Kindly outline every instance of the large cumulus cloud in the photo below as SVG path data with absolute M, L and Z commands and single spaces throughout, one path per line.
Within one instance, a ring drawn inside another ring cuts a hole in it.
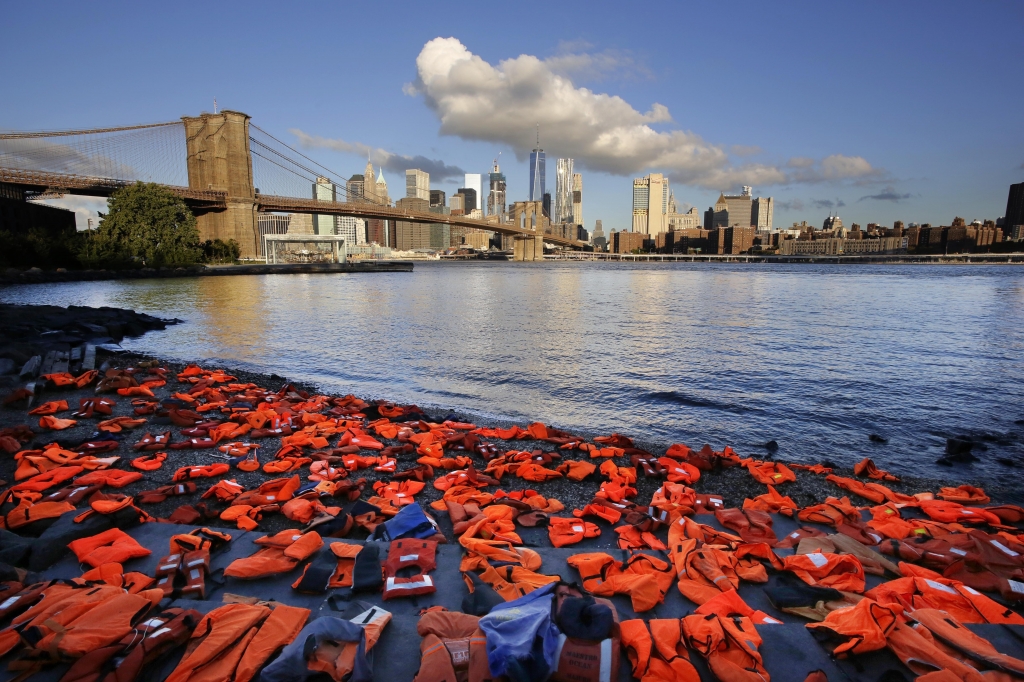
M 765 186 L 801 182 L 809 183 L 869 178 L 879 173 L 864 158 L 834 154 L 820 161 L 796 158 L 787 164 L 735 163 L 724 146 L 709 143 L 693 132 L 676 127 L 667 106 L 655 103 L 643 113 L 620 97 L 575 86 L 559 58 L 544 60 L 527 54 L 492 65 L 470 51 L 456 38 L 437 38 L 426 43 L 417 58 L 417 80 L 405 87 L 408 94 L 421 95 L 440 120 L 440 133 L 470 140 L 505 143 L 522 159 L 534 148 L 539 124 L 542 146 L 553 156 L 573 156 L 581 168 L 621 175 L 637 174 L 651 170 L 666 172 L 674 182 L 714 189 L 726 189 L 745 184 Z M 753 148 L 741 146 L 738 156 Z

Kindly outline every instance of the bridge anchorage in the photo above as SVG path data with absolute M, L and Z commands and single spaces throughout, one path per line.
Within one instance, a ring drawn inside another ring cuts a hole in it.
M 341 177 L 252 124 L 250 115 L 226 110 L 159 124 L 84 130 L 0 133 L 0 184 L 4 194 L 19 193 L 22 198 L 76 194 L 102 197 L 137 181 L 160 183 L 184 199 L 196 215 L 201 239 L 237 240 L 243 258 L 257 258 L 259 249 L 258 215 L 262 212 L 305 213 L 421 223 L 443 223 L 455 227 L 476 228 L 514 237 L 514 259 L 522 261 L 542 260 L 544 242 L 577 249 L 585 245 L 570 236 L 553 233 L 537 202 L 516 202 L 511 208 L 513 223 L 498 223 L 493 217 L 484 220 L 403 209 L 374 202 L 362 197 L 348 197 L 347 202 L 313 199 L 317 177 L 329 175 Z M 344 181 L 336 186 L 344 195 Z

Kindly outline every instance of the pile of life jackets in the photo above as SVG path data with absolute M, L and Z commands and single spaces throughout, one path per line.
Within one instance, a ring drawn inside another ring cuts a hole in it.
M 538 422 L 506 428 L 479 427 L 450 418 L 432 421 L 418 407 L 310 394 L 290 386 L 271 391 L 219 371 L 190 365 L 176 376 L 150 362 L 138 367 L 44 378 L 48 391 L 75 390 L 95 385 L 98 395 L 73 401 L 57 397 L 31 407 L 26 425 L 0 430 L 0 446 L 15 462 L 11 484 L 0 492 L 0 527 L 18 536 L 47 538 L 52 526 L 86 571 L 73 591 L 89 584 L 153 616 L 160 598 L 205 600 L 214 552 L 231 538 L 213 528 L 175 536 L 152 576 L 124 569 L 124 564 L 153 553 L 125 532 L 131 522 L 222 523 L 252 532 L 271 514 L 294 527 L 261 536 L 253 555 L 234 560 L 223 572 L 231 580 L 260 580 L 296 571 L 295 592 L 321 595 L 332 589 L 390 600 L 434 593 L 438 546 L 454 538 L 463 552 L 459 569 L 468 592 L 462 615 L 435 610 L 421 616 L 424 662 L 437 660 L 439 675 L 494 675 L 494 651 L 523 662 L 524 670 L 573 678 L 554 657 L 513 647 L 501 616 L 509 603 L 537 616 L 528 627 L 538 641 L 559 637 L 559 625 L 539 614 L 549 594 L 557 617 L 559 579 L 523 541 L 525 529 L 544 527 L 551 547 L 575 549 L 565 559 L 578 575 L 583 598 L 629 597 L 635 613 L 653 611 L 673 587 L 696 607 L 690 616 L 616 622 L 605 639 L 625 645 L 636 677 L 691 679 L 693 656 L 700 656 L 721 679 L 737 668 L 766 680 L 756 629 L 778 621 L 738 598 L 745 585 L 761 585 L 776 610 L 812 622 L 811 630 L 839 656 L 888 648 L 917 673 L 922 659 L 941 661 L 926 672 L 949 671 L 965 680 L 982 673 L 1014 673 L 1014 664 L 969 637 L 970 652 L 944 642 L 965 623 L 1024 624 L 1016 609 L 1024 602 L 1024 507 L 993 503 L 984 490 L 969 484 L 911 493 L 896 475 L 865 458 L 846 476 L 830 467 L 741 457 L 729 447 L 692 449 L 682 443 L 651 453 L 619 433 L 585 439 Z M 211 615 L 239 617 L 240 637 L 175 679 L 212 679 L 246 651 L 241 639 L 258 636 L 272 615 L 266 604 L 228 604 L 198 619 L 187 610 L 168 610 L 158 619 L 189 631 L 201 620 L 209 630 L 186 656 L 213 648 Z M 308 641 L 348 641 L 344 663 L 297 650 L 304 671 L 358 676 L 375 637 L 353 615 L 311 628 Z M 40 621 L 36 631 L 0 610 L 0 639 L 19 651 L 23 669 L 76 659 L 75 641 Z M 120 618 L 90 660 L 100 667 L 129 656 L 143 665 L 163 650 L 146 621 Z M 732 467 L 762 491 L 740 502 L 702 491 L 714 472 Z M 819 476 L 835 495 L 801 506 L 789 486 L 809 476 Z M 550 492 L 569 482 L 590 488 L 581 509 L 569 509 Z M 191 496 L 165 519 L 153 519 L 145 507 Z M 192 450 L 209 460 L 183 467 L 176 460 L 178 450 Z M 64 436 L 87 422 L 96 432 L 84 443 Z M 12 407 L 36 399 L 31 391 L 15 391 L 4 402 Z M 337 541 L 356 532 L 390 547 Z M 12 582 L 3 593 L 12 597 L 39 587 Z M 791 518 L 798 526 L 781 534 L 775 513 Z M 87 642 L 87 623 L 74 621 L 80 642 Z M 452 529 L 447 540 L 437 516 L 447 514 Z M 601 536 L 615 552 L 593 551 Z M 51 621 L 66 630 L 71 611 Z M 39 583 L 50 599 L 59 585 Z M 134 452 L 123 460 L 118 453 L 124 443 Z M 649 501 L 637 491 L 656 487 Z M 391 618 L 373 610 L 369 621 Z M 519 675 L 516 665 L 497 674 Z M 46 437 L 31 447 L 40 428 Z

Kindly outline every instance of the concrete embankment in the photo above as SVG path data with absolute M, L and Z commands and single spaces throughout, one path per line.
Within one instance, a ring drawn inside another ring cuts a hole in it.
M 8 269 L 0 274 L 0 284 L 20 284 L 131 279 L 152 279 L 209 276 L 299 274 L 368 273 L 391 272 L 412 272 L 414 265 L 408 261 L 356 261 L 344 263 L 277 264 L 271 265 L 260 264 L 215 266 L 196 266 L 172 268 L 144 268 L 133 270 L 67 270 L 61 269 L 50 271 L 34 268 L 27 270 Z

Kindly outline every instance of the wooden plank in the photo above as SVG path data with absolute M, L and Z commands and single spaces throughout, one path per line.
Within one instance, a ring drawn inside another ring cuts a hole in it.
M 82 370 L 87 371 L 95 369 L 96 357 L 96 344 L 86 343 L 84 347 L 84 352 L 82 362 Z
M 35 377 L 39 372 L 42 360 L 41 356 L 38 355 L 33 357 L 25 363 L 19 374 L 19 378 L 31 377 Z

